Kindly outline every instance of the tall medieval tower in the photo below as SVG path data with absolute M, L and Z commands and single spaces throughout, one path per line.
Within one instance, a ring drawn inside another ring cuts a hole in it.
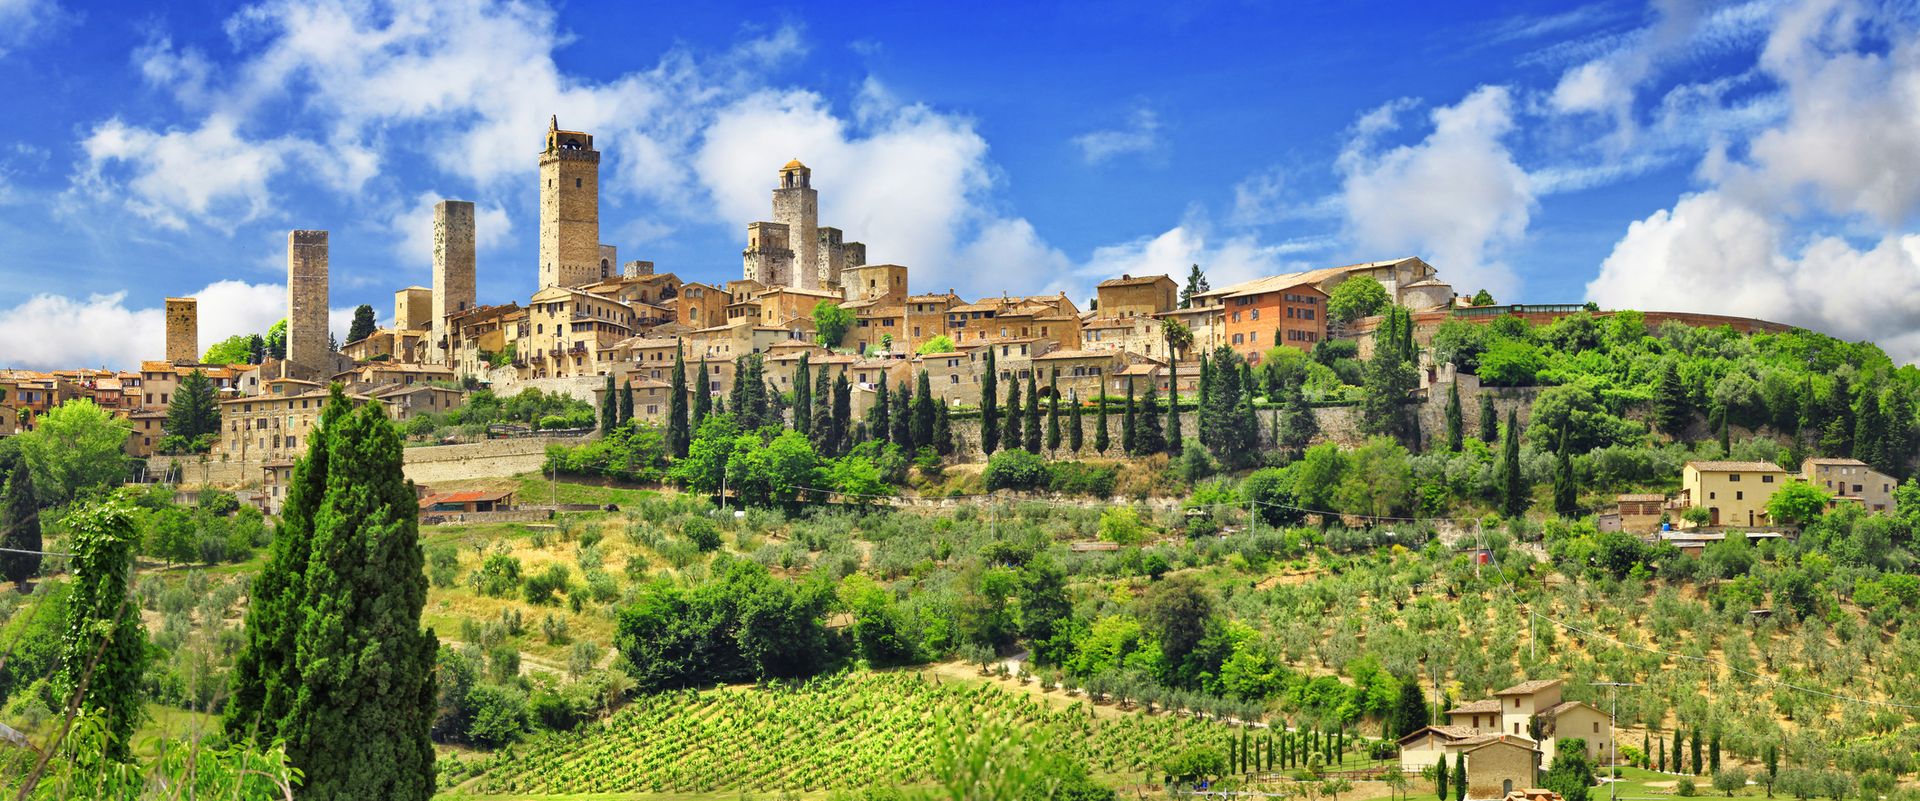
M 550 122 L 545 148 L 540 158 L 541 180 L 540 287 L 562 286 L 577 287 L 598 281 L 602 275 L 598 215 L 598 175 L 599 153 L 593 149 L 592 137 L 586 133 L 559 130 L 556 116 Z
M 476 300 L 475 204 L 469 201 L 446 200 L 438 202 L 434 209 L 434 250 L 429 342 L 426 348 L 426 362 L 436 364 L 448 364 L 450 355 L 448 316 L 474 308 Z M 544 237 L 541 258 L 545 258 Z M 545 269 L 543 265 L 541 277 L 545 282 Z
M 165 337 L 166 357 L 169 362 L 191 364 L 198 363 L 199 359 L 197 332 L 197 300 L 193 298 L 165 298 Z
M 328 232 L 323 230 L 293 230 L 288 235 L 288 315 L 285 336 L 286 362 L 311 371 L 321 370 L 329 366 L 329 269 Z
M 810 186 L 811 170 L 795 158 L 780 168 L 779 184 L 773 194 L 773 221 L 786 226 L 788 245 L 794 253 L 791 286 L 808 289 L 822 289 L 818 267 L 818 235 L 817 230 L 818 208 L 817 192 Z

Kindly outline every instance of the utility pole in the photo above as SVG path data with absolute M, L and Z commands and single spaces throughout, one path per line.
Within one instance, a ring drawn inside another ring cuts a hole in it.
M 1609 781 L 1610 799 L 1617 800 L 1617 690 L 1621 687 L 1637 687 L 1642 685 L 1636 683 L 1614 682 L 1595 682 L 1594 686 L 1609 687 L 1612 707 L 1609 724 Z

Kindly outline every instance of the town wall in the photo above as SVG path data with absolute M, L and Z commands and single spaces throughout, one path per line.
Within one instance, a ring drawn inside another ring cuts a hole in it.
M 406 477 L 421 485 L 472 479 L 507 477 L 540 471 L 544 463 L 546 445 L 558 440 L 541 437 L 491 440 L 469 444 L 410 448 L 405 451 L 404 470 Z

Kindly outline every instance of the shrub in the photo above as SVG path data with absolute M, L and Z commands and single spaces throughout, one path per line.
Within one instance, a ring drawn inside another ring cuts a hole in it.
M 1690 777 L 1682 777 L 1676 781 L 1675 794 L 1681 797 L 1693 797 L 1697 795 L 1697 788 L 1695 782 Z
M 527 578 L 523 587 L 525 600 L 529 603 L 539 605 L 556 603 L 555 593 L 568 593 L 569 587 L 569 571 L 564 565 L 554 564 L 541 573 Z
M 1112 496 L 1118 480 L 1119 470 L 1116 465 L 1102 465 L 1073 461 L 1064 461 L 1051 464 L 1048 488 L 1052 491 L 1065 494 L 1086 496 L 1105 499 Z
M 992 455 L 983 474 L 988 490 L 1002 489 L 1031 490 L 1047 487 L 1052 475 L 1044 458 L 1039 455 L 1022 450 L 1003 450 Z
M 509 597 L 519 588 L 522 579 L 521 564 L 517 558 L 504 554 L 492 554 L 485 559 L 481 567 L 474 575 L 474 587 L 480 594 L 491 597 Z
M 704 517 L 691 517 L 682 524 L 682 534 L 702 552 L 711 552 L 721 547 L 722 539 L 717 527 L 711 519 Z
M 1104 511 L 1101 515 L 1099 525 L 1101 539 L 1123 545 L 1135 545 L 1145 539 L 1147 530 L 1141 521 L 1137 512 L 1131 506 L 1115 506 Z

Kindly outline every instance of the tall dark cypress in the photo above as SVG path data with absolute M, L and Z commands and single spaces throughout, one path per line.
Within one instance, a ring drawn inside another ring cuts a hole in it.
M 1463 414 L 1459 392 L 1458 380 L 1449 384 L 1448 404 L 1445 411 L 1447 439 L 1447 449 L 1451 452 L 1458 452 L 1462 450 L 1464 437 Z
M 1183 436 L 1179 410 L 1178 393 L 1178 382 L 1176 362 L 1170 355 L 1168 360 L 1169 374 L 1169 398 L 1165 437 L 1167 454 L 1177 456 L 1183 448 Z M 1206 406 L 1207 359 L 1203 353 L 1202 362 L 1201 408 Z
M 1048 406 L 1048 426 L 1046 442 L 1046 447 L 1049 452 L 1057 452 L 1062 444 L 1062 430 L 1060 416 L 1058 385 L 1058 372 L 1057 368 L 1051 372 L 1050 387 L 1050 394 Z
M 911 429 L 910 434 L 916 449 L 934 445 L 939 450 L 936 443 L 937 407 L 945 404 L 937 404 L 932 394 L 929 373 L 922 368 L 917 377 L 917 385 L 911 408 Z
M 267 561 L 252 583 L 245 622 L 245 643 L 236 659 L 232 675 L 231 692 L 222 720 L 226 733 L 236 741 L 248 740 L 264 745 L 290 735 L 281 729 L 303 684 L 300 665 L 296 659 L 305 583 L 316 517 L 325 498 L 331 459 L 333 433 L 351 410 L 340 387 L 336 384 L 315 428 L 309 436 L 307 454 L 295 464 Z
M 419 539 L 417 498 L 413 485 L 403 475 L 401 438 L 380 404 L 368 404 L 343 418 L 327 442 L 329 453 L 324 498 L 314 518 L 309 558 L 302 587 L 297 655 L 302 680 L 293 708 L 280 726 L 290 761 L 305 774 L 300 797 L 320 801 L 376 798 L 427 801 L 435 791 L 435 757 L 429 734 L 436 707 L 433 673 L 439 643 L 431 630 L 420 629 L 428 587 Z
M 1578 511 L 1577 492 L 1571 457 L 1570 436 L 1563 424 L 1563 429 L 1560 433 L 1553 487 L 1555 512 L 1562 517 L 1574 517 Z
M 618 400 L 614 376 L 609 373 L 606 378 L 601 404 L 599 430 L 602 436 L 611 435 L 618 423 Z
M 896 386 L 890 424 L 890 439 L 896 445 L 910 453 L 923 443 L 915 440 L 912 428 L 912 404 L 914 400 L 912 393 L 905 381 L 901 381 Z
M 1150 384 L 1142 395 L 1141 402 L 1141 412 L 1136 422 L 1136 444 L 1141 453 L 1145 455 L 1161 452 L 1166 448 L 1166 442 L 1159 415 L 1158 388 Z
M 1041 418 L 1042 412 L 1040 397 L 1037 392 L 1036 374 L 1039 368 L 1035 366 L 1028 371 L 1026 417 L 1022 432 L 1024 448 L 1031 453 L 1037 454 L 1041 452 L 1042 438 Z
M 618 414 L 618 424 L 624 425 L 632 420 L 634 412 L 634 398 L 631 380 L 627 379 L 623 384 L 620 392 Z
M 1521 470 L 1520 455 L 1520 434 L 1517 423 L 1517 409 L 1509 409 L 1503 450 L 1504 456 L 1501 470 L 1503 482 L 1502 513 L 1509 518 L 1518 518 L 1526 511 L 1530 499 Z
M 980 445 L 984 456 L 990 456 L 999 446 L 999 423 L 997 405 L 997 373 L 993 346 L 987 346 L 985 350 L 985 365 L 982 377 L 980 406 L 982 415 Z
M 888 441 L 892 434 L 890 408 L 892 394 L 883 374 L 879 379 L 874 402 L 868 411 L 866 422 L 868 431 L 872 433 L 873 438 L 882 442 Z
M 1122 452 L 1128 456 L 1138 455 L 1137 434 L 1137 415 L 1136 411 L 1133 380 L 1130 376 L 1127 382 L 1127 393 L 1123 416 L 1122 431 Z
M 936 452 L 943 457 L 952 455 L 955 450 L 949 419 L 949 408 L 947 403 L 941 402 L 934 405 L 934 418 L 932 439 Z
M 1022 447 L 1021 427 L 1024 421 L 1024 414 L 1022 410 L 1019 380 L 1015 376 L 1009 383 L 1005 424 L 1002 429 L 1000 449 L 1010 450 Z
M 1069 411 L 1068 446 L 1070 451 L 1077 455 L 1083 447 L 1084 441 L 1084 430 L 1081 405 L 1077 398 L 1077 389 L 1070 394 Z
M 686 454 L 690 439 L 688 396 L 688 384 L 683 355 L 677 346 L 671 379 L 667 431 L 667 442 L 670 453 L 675 458 L 683 458 Z
M 809 439 L 818 453 L 824 456 L 831 455 L 837 444 L 834 439 L 833 399 L 832 388 L 828 368 L 823 366 L 815 376 L 813 394 L 810 404 L 812 418 L 809 424 Z
M 1478 417 L 1478 433 L 1481 440 L 1486 443 L 1491 444 L 1497 441 L 1498 433 L 1497 413 L 1492 396 L 1484 391 L 1479 394 L 1478 403 L 1479 410 Z
M 695 384 L 693 388 L 691 431 L 697 431 L 701 424 L 712 410 L 712 402 L 711 381 L 705 359 L 703 358 L 696 376 Z
M 832 424 L 831 431 L 832 447 L 827 455 L 838 456 L 847 448 L 852 431 L 851 398 L 851 388 L 844 371 L 834 380 L 832 403 Z
M 804 435 L 809 433 L 812 414 L 812 390 L 811 371 L 808 352 L 802 351 L 793 379 L 793 429 Z
M 25 592 L 27 582 L 39 573 L 42 557 L 38 552 L 43 548 L 43 537 L 39 517 L 39 509 L 29 467 L 25 458 L 16 454 L 9 457 L 0 455 L 0 548 L 11 549 L 0 553 L 0 576 L 15 583 L 20 591 Z
M 1111 446 L 1108 421 L 1106 398 L 1103 393 L 1095 397 L 1096 407 L 1096 421 L 1094 438 L 1092 445 L 1095 452 L 1103 455 Z

